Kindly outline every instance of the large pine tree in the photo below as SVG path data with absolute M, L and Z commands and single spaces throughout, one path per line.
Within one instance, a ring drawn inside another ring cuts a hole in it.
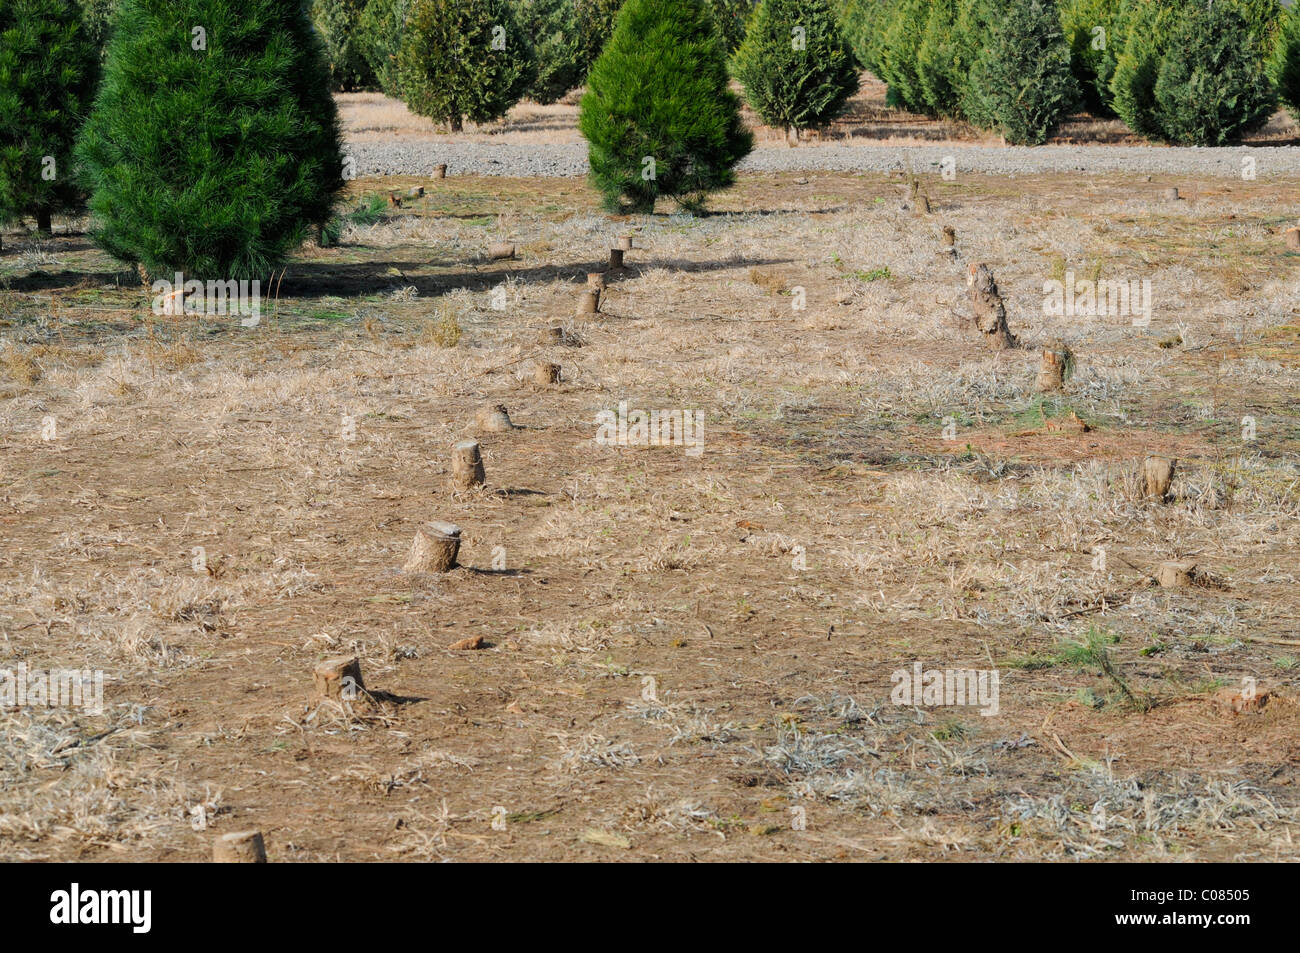
M 201 280 L 263 279 L 282 263 L 313 226 L 324 226 L 343 183 L 339 128 L 324 53 L 302 0 L 125 0 L 111 39 L 104 79 L 78 147 L 96 221 L 94 237 L 107 252 L 158 277 L 180 271 Z
M 26 215 L 34 217 L 41 233 L 50 233 L 52 213 L 80 206 L 81 197 L 72 170 L 73 143 L 92 98 L 98 65 L 97 53 L 85 30 L 76 0 L 0 0 L 0 223 Z
M 729 90 L 724 48 L 714 18 L 702 0 L 628 0 L 619 13 L 614 32 L 589 74 L 580 108 L 579 129 L 588 142 L 592 180 L 610 210 L 651 212 L 659 195 L 671 197 L 688 209 L 699 208 L 708 192 L 729 186 L 734 180 L 733 166 L 753 149 L 753 136 L 743 127 L 737 97 Z

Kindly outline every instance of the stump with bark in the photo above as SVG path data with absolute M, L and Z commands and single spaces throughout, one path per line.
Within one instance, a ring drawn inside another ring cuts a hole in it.
M 623 251 L 630 251 L 633 247 L 633 236 L 628 235 L 618 237 L 616 248 Z
M 1171 560 L 1162 562 L 1157 569 L 1157 582 L 1161 588 L 1185 588 L 1193 585 L 1195 581 L 1196 563 L 1192 561 Z
M 1042 392 L 1063 390 L 1065 382 L 1072 373 L 1074 364 L 1074 354 L 1066 344 L 1058 340 L 1043 348 L 1035 389 Z
M 561 368 L 559 364 L 548 362 L 538 362 L 535 367 L 534 372 L 534 381 L 538 386 L 547 387 L 558 383 L 560 379 Z
M 1162 194 L 1164 199 L 1167 201 L 1175 202 L 1181 199 L 1178 188 L 1174 187 L 1169 187 L 1164 190 Z
M 315 693 L 318 699 L 327 699 L 337 701 L 355 701 L 365 689 L 357 656 L 341 656 L 324 660 L 316 665 L 313 672 Z
M 1296 251 L 1300 251 L 1300 227 L 1290 227 L 1285 232 L 1285 244 L 1288 249 Z
M 600 292 L 595 289 L 588 289 L 580 294 L 576 311 L 576 315 L 585 315 L 597 313 L 599 308 L 599 300 Z
M 913 213 L 917 216 L 922 216 L 930 214 L 931 210 L 930 202 L 927 195 L 922 194 L 917 197 L 913 207 Z
M 475 440 L 463 440 L 454 445 L 452 456 L 452 474 L 451 481 L 453 489 L 464 490 L 483 485 L 485 481 L 485 469 L 482 461 L 479 442 Z
M 609 266 L 610 270 L 618 270 L 624 268 L 624 250 L 619 248 L 614 248 L 610 250 L 610 261 Z
M 1140 469 L 1139 480 L 1142 496 L 1146 499 L 1161 502 L 1168 500 L 1177 462 L 1176 459 L 1153 455 L 1145 458 Z
M 213 863 L 266 863 L 267 859 L 263 837 L 260 831 L 251 831 L 233 832 L 218 836 L 213 843 Z
M 955 246 L 955 231 L 952 226 L 945 225 L 942 229 L 941 238 L 942 244 L 946 247 L 951 248 Z
M 1017 341 L 1010 331 L 1006 319 L 1006 310 L 992 273 L 985 264 L 971 264 L 968 268 L 968 293 L 975 325 L 990 347 L 1001 349 L 1017 347 Z
M 454 524 L 442 521 L 432 521 L 419 528 L 413 541 L 409 555 L 402 571 L 409 573 L 444 573 L 455 567 L 460 543 L 461 529 Z
M 501 404 L 483 406 L 478 410 L 475 420 L 475 427 L 482 432 L 505 432 L 515 429 L 516 425 L 511 422 L 506 407 Z
M 604 272 L 591 272 L 587 274 L 587 287 L 602 293 L 607 285 Z
M 443 163 L 435 166 L 433 176 L 436 179 L 445 179 L 447 171 L 447 164 Z
M 497 243 L 489 247 L 489 257 L 493 260 L 505 260 L 514 259 L 516 252 L 516 245 L 509 243 Z

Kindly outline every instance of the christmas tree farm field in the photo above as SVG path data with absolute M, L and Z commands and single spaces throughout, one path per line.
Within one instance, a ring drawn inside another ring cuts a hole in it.
M 251 307 L 230 313 L 155 313 L 158 291 L 92 245 L 84 221 L 57 220 L 53 238 L 7 229 L 0 262 L 0 689 L 0 860 L 208 860 L 220 834 L 258 828 L 271 860 L 1278 860 L 1295 858 L 1300 668 L 1295 521 L 1300 512 L 1300 318 L 1289 226 L 1300 216 L 1294 179 L 941 175 L 742 174 L 700 214 L 607 215 L 581 179 L 352 179 L 326 242 L 301 245 Z M 73 671 L 86 696 L 54 705 L 56 672 Z M 338 686 L 330 661 L 355 659 L 362 683 Z

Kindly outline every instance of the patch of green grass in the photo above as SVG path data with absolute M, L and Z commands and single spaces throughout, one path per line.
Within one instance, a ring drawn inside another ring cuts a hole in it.
M 860 281 L 867 282 L 871 282 L 882 279 L 888 279 L 893 277 L 889 266 L 884 266 L 866 271 L 859 270 L 851 273 L 850 276 Z

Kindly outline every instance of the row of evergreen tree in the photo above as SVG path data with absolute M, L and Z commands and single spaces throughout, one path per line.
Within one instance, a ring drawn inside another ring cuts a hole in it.
M 845 30 L 860 62 L 888 84 L 889 104 L 932 116 L 962 120 L 1003 133 L 1010 142 L 1042 143 L 1065 116 L 1082 107 L 1099 116 L 1120 116 L 1139 136 L 1175 144 L 1216 146 L 1235 142 L 1267 121 L 1281 101 L 1300 116 L 1300 3 L 1285 9 L 1278 0 L 1063 0 L 1059 5 L 1051 0 L 848 0 L 842 12 Z

